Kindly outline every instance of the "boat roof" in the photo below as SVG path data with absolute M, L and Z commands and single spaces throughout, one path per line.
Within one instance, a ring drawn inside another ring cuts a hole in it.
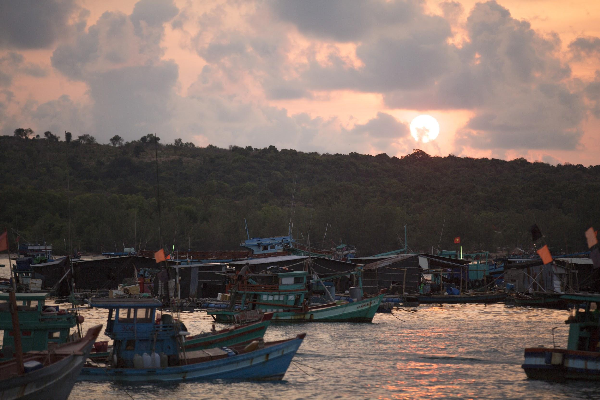
M 279 256 L 275 257 L 267 257 L 254 259 L 250 259 L 239 261 L 230 262 L 229 265 L 244 265 L 246 264 L 253 265 L 272 264 L 280 262 L 307 259 L 309 256 Z
M 18 300 L 44 300 L 48 295 L 48 293 L 15 293 L 17 301 Z M 0 300 L 9 300 L 9 293 L 0 293 Z
M 561 296 L 561 299 L 577 301 L 578 302 L 600 302 L 600 293 L 581 293 L 577 294 L 569 294 Z
M 97 308 L 105 308 L 109 309 L 114 308 L 156 308 L 162 306 L 162 302 L 156 299 L 150 298 L 91 298 L 90 305 Z

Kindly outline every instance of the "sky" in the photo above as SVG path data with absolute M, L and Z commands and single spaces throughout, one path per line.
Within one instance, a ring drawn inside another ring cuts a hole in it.
M 0 0 L 0 135 L 12 135 L 16 128 L 30 128 L 42 136 L 46 130 L 62 137 L 67 130 L 75 137 L 88 133 L 104 144 L 117 134 L 128 142 L 154 132 L 167 144 L 178 138 L 199 145 L 274 147 L 307 152 L 381 154 L 400 157 L 419 149 L 436 156 L 484 157 L 508 160 L 519 158 L 553 164 L 600 165 L 600 2 L 596 0 L 501 0 L 488 2 L 424 0 L 133 0 Z M 410 133 L 410 121 L 424 113 L 439 121 L 439 136 L 431 141 L 416 140 Z

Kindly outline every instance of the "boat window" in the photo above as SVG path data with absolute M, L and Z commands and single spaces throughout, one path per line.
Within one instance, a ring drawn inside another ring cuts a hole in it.
M 288 300 L 290 301 L 295 299 L 295 296 L 293 295 L 288 295 Z
M 148 323 L 152 322 L 151 316 L 152 314 L 152 309 L 150 308 L 141 308 L 137 310 L 137 322 L 144 323 Z
M 60 331 L 53 331 L 49 332 L 48 333 L 48 339 L 59 339 L 60 337 Z
M 264 294 L 262 296 L 262 300 L 268 300 L 268 295 Z
M 129 308 L 127 309 L 119 309 L 119 314 L 118 319 L 120 323 L 133 323 L 134 321 L 134 309 Z
M 294 283 L 299 284 L 305 283 L 304 282 L 304 277 L 294 277 Z

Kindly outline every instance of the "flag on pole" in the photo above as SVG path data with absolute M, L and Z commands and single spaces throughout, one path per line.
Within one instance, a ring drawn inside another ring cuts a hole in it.
M 594 245 L 598 244 L 597 234 L 597 230 L 596 232 L 593 227 L 590 227 L 585 233 L 586 238 L 587 240 L 588 248 L 592 248 Z
M 541 258 L 544 264 L 544 265 L 549 263 L 553 260 L 548 247 L 549 246 L 545 245 L 543 247 L 538 250 L 537 251 L 537 252 Z
M 0 235 L 0 251 L 8 250 L 9 249 L 8 242 L 7 232 L 5 229 L 5 232 Z
M 156 263 L 158 263 L 166 260 L 165 253 L 164 254 L 164 249 L 161 249 L 155 253 L 155 257 Z
M 460 237 L 455 237 L 454 239 L 454 243 L 456 244 L 460 244 L 460 239 L 461 241 Z

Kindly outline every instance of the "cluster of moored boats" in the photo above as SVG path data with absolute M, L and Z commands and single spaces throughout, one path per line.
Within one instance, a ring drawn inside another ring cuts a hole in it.
M 310 281 L 308 271 L 281 271 L 257 274 L 239 274 L 229 290 L 227 307 L 207 311 L 217 322 L 234 323 L 230 328 L 197 334 L 190 333 L 175 310 L 164 309 L 162 301 L 149 297 L 91 298 L 90 306 L 108 312 L 104 334 L 112 341 L 97 341 L 102 329 L 101 325 L 90 327 L 85 335 L 81 334 L 82 317 L 73 310 L 61 310 L 58 306 L 46 304 L 47 295 L 43 293 L 0 293 L 0 329 L 4 331 L 0 368 L 0 399 L 36 398 L 67 398 L 76 380 L 142 382 L 173 382 L 208 379 L 279 380 L 283 378 L 306 334 L 283 340 L 267 342 L 262 339 L 270 323 L 277 321 L 293 322 L 300 321 L 371 322 L 384 299 L 384 293 L 365 298 L 360 286 L 354 289 L 348 298 L 336 301 L 331 295 L 318 305 L 310 301 Z M 566 322 L 570 324 L 569 341 L 566 349 L 550 348 L 525 348 L 524 369 L 528 377 L 535 379 L 600 379 L 600 312 L 597 308 L 600 295 L 562 295 L 562 299 L 572 305 L 572 314 Z M 76 334 L 69 334 L 72 328 L 78 329 Z

